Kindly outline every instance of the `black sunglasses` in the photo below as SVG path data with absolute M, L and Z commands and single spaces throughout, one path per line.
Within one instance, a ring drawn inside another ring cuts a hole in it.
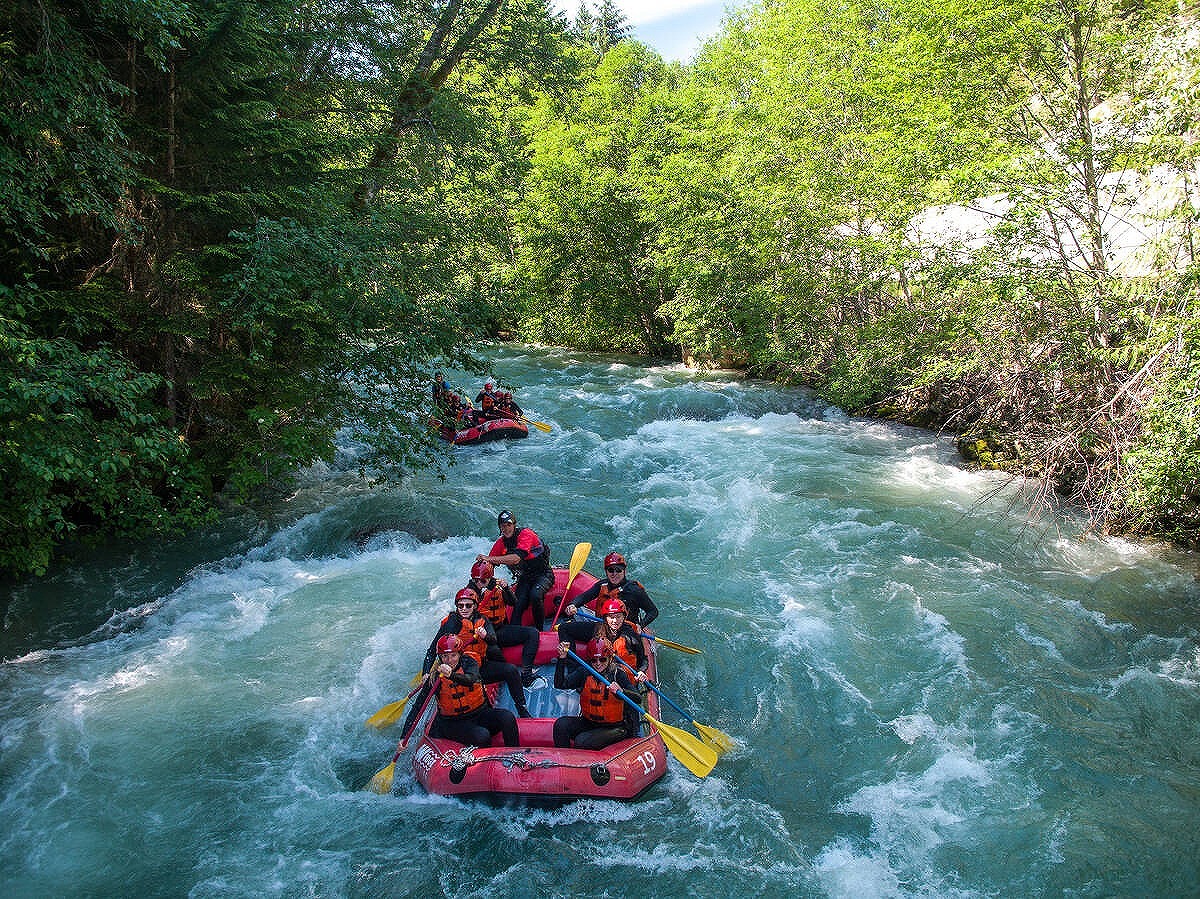
M 606 567 L 606 572 L 618 572 L 626 570 L 626 566 L 616 565 Z

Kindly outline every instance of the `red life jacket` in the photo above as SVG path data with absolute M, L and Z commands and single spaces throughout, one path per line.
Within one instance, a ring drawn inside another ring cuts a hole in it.
M 581 715 L 589 721 L 605 724 L 618 724 L 624 720 L 625 702 L 617 695 L 609 692 L 604 684 L 589 674 L 580 692 Z
M 486 704 L 487 700 L 482 684 L 477 681 L 470 685 L 462 685 L 448 678 L 442 678 L 437 693 L 437 702 L 439 713 L 445 717 L 456 717 L 466 715 L 478 710 Z

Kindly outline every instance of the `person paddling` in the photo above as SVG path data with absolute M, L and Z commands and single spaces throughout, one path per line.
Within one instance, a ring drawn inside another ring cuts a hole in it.
M 558 629 L 559 635 L 577 644 L 581 644 L 600 639 L 606 640 L 612 647 L 616 655 L 636 673 L 637 697 L 644 698 L 648 660 L 642 639 L 627 620 L 624 603 L 618 599 L 608 599 L 600 606 L 600 621 L 581 619 L 560 623 Z
M 620 599 L 627 609 L 628 622 L 637 628 L 645 629 L 659 616 L 659 610 L 640 582 L 628 579 L 626 575 L 627 565 L 625 557 L 620 552 L 612 551 L 604 558 L 606 580 L 597 582 L 575 598 L 564 610 L 568 618 L 574 616 L 578 608 L 586 605 L 594 600 L 599 600 L 598 607 L 610 599 Z
M 464 652 L 464 640 L 448 633 L 437 641 L 437 663 L 426 675 L 419 702 L 414 703 L 404 723 L 402 733 L 411 733 L 412 718 L 422 709 L 429 690 L 436 690 L 437 713 L 429 730 L 430 737 L 449 739 L 470 746 L 487 746 L 496 733 L 502 733 L 504 744 L 510 747 L 519 746 L 519 732 L 516 719 L 510 711 L 492 707 L 483 688 L 477 662 Z M 400 751 L 407 747 L 408 737 L 400 742 Z
M 539 644 L 539 632 L 534 628 L 511 623 L 509 619 L 510 607 L 516 602 L 507 582 L 494 576 L 494 566 L 486 561 L 476 561 L 471 569 L 471 576 L 466 588 L 474 591 L 478 599 L 478 611 L 490 621 L 495 632 L 499 648 L 522 645 L 521 683 L 525 687 L 531 686 L 536 678 L 534 663 Z
M 521 624 L 526 608 L 531 612 L 533 626 L 539 631 L 544 629 L 545 619 L 544 596 L 553 585 L 555 579 L 550 560 L 550 549 L 531 528 L 518 528 L 515 514 L 508 510 L 503 510 L 496 516 L 500 535 L 488 555 L 478 554 L 475 561 L 485 561 L 493 565 L 504 564 L 517 579 L 513 589 L 514 606 L 511 618 L 513 623 Z
M 499 649 L 498 638 L 490 620 L 478 611 L 478 594 L 470 587 L 459 590 L 455 597 L 455 610 L 444 618 L 427 651 L 422 670 L 427 673 L 433 666 L 437 649 L 443 636 L 452 635 L 459 637 L 461 651 L 475 660 L 482 682 L 486 684 L 502 682 L 507 686 L 518 714 L 522 718 L 530 717 L 520 674 L 517 667 L 506 661 Z
M 431 387 L 432 399 L 436 410 L 440 412 L 445 412 L 448 401 L 449 388 L 445 381 L 443 372 L 439 370 L 434 373 L 433 383 Z
M 496 396 L 496 409 L 497 413 L 505 417 L 512 417 L 520 419 L 523 415 L 523 411 L 520 406 L 516 403 L 511 392 L 505 391 L 497 391 Z
M 484 385 L 483 389 L 476 395 L 475 402 L 479 405 L 481 414 L 488 417 L 493 415 L 497 402 L 498 398 L 494 388 L 494 382 L 491 380 L 487 380 Z
M 583 656 L 610 683 L 606 685 L 585 669 L 577 665 L 569 667 L 566 660 L 571 643 L 564 641 L 558 644 L 554 688 L 579 690 L 580 696 L 580 715 L 560 716 L 553 725 L 553 740 L 555 747 L 597 750 L 638 733 L 640 722 L 639 714 L 617 694 L 635 687 L 626 672 L 617 665 L 612 644 L 601 638 L 589 643 Z

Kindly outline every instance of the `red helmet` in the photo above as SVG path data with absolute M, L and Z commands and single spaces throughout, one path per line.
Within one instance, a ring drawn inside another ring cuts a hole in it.
M 439 653 L 452 652 L 461 652 L 463 648 L 463 642 L 460 637 L 454 634 L 447 634 L 440 638 L 437 643 L 437 650 Z
M 471 578 L 476 579 L 491 579 L 494 575 L 494 566 L 489 562 L 481 560 L 473 563 L 470 573 Z
M 586 653 L 589 659 L 597 661 L 607 661 L 612 655 L 614 651 L 611 642 L 605 638 L 602 637 L 591 640 L 587 645 Z
M 600 611 L 601 616 L 605 616 L 618 613 L 623 615 L 627 615 L 627 608 L 623 601 L 617 598 L 607 599 L 601 606 Z
M 487 380 L 484 385 L 486 389 L 492 389 L 494 386 L 494 382 L 491 380 Z
M 454 599 L 456 606 L 459 601 L 469 601 L 474 604 L 478 604 L 478 595 L 471 587 L 464 587 L 457 592 Z
M 611 566 L 617 566 L 626 567 L 627 563 L 623 555 L 617 552 L 611 552 L 604 558 L 604 566 L 606 569 Z

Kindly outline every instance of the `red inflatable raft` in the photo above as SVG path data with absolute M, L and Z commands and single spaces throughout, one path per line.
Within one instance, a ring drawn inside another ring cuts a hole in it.
M 457 445 L 470 445 L 504 439 L 516 439 L 528 437 L 528 428 L 523 422 L 507 418 L 482 419 L 472 425 L 456 429 L 450 425 L 440 423 L 435 420 L 430 423 L 437 428 L 442 439 Z
M 644 722 L 640 734 L 599 750 L 561 749 L 553 746 L 552 729 L 557 716 L 578 713 L 578 693 L 553 689 L 553 679 L 558 639 L 555 631 L 543 631 L 536 661 L 540 678 L 526 692 L 527 705 L 535 717 L 518 720 L 520 747 L 505 747 L 498 734 L 490 746 L 468 747 L 452 741 L 428 736 L 428 729 L 433 717 L 433 703 L 428 703 L 420 726 L 423 734 L 412 756 L 415 777 L 427 791 L 441 795 L 500 794 L 561 799 L 588 797 L 632 800 L 667 773 L 667 748 L 658 733 Z M 567 569 L 555 569 L 556 583 L 546 596 L 547 626 L 553 619 L 568 579 Z M 513 710 L 512 701 L 503 685 L 491 685 L 487 688 L 495 706 Z M 567 602 L 597 582 L 594 577 L 582 571 L 571 584 Z M 643 639 L 649 662 L 648 677 L 657 681 L 655 648 L 652 641 Z M 656 718 L 659 714 L 657 694 L 649 693 L 646 710 Z M 520 646 L 504 649 L 507 660 L 520 665 Z

